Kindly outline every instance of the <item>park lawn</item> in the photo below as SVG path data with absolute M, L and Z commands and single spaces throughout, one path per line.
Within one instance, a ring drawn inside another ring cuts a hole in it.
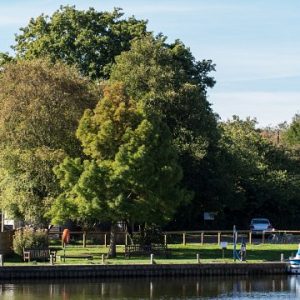
M 169 258 L 167 258 L 156 256 L 154 257 L 156 264 L 184 264 L 195 263 L 197 262 L 196 257 L 199 253 L 200 261 L 202 263 L 229 263 L 233 262 L 233 247 L 231 244 L 224 252 L 224 258 L 222 258 L 222 251 L 218 245 L 214 244 L 207 244 L 203 245 L 199 244 L 189 244 L 185 245 L 177 244 L 167 245 L 170 250 L 171 254 Z M 282 252 L 284 255 L 285 259 L 293 255 L 297 252 L 297 244 L 278 244 L 274 245 L 266 244 L 260 244 L 258 245 L 247 245 L 247 263 L 253 263 L 279 261 Z M 60 265 L 83 265 L 102 264 L 102 254 L 106 255 L 108 248 L 104 246 L 96 246 L 83 248 L 82 246 L 67 246 L 65 252 L 67 256 L 74 256 L 89 255 L 93 256 L 93 259 L 79 258 L 67 258 L 63 262 L 59 258 L 55 264 Z M 118 264 L 122 265 L 127 264 L 149 264 L 150 260 L 149 256 L 144 256 L 132 257 L 129 259 L 124 259 L 124 246 L 117 246 L 117 257 L 114 259 L 105 260 L 105 264 Z M 28 265 L 49 265 L 49 262 L 23 262 L 21 258 L 17 256 L 14 256 L 5 258 L 5 266 Z M 60 256 L 64 254 L 63 250 L 59 250 L 56 255 Z M 240 250 L 240 245 L 238 245 L 236 249 Z

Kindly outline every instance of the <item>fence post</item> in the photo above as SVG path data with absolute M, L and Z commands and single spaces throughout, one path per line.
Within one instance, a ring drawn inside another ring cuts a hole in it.
M 186 245 L 186 233 L 184 232 L 182 236 L 182 241 L 183 245 Z
M 262 237 L 262 244 L 266 243 L 265 242 L 265 232 L 263 230 Z
M 221 232 L 218 232 L 218 245 L 220 245 L 221 239 Z
M 150 264 L 154 264 L 154 254 L 150 254 Z
M 86 231 L 83 231 L 83 248 L 86 248 Z
M 107 246 L 107 235 L 105 232 L 104 237 L 104 244 L 106 248 Z
M 252 233 L 253 232 L 249 231 L 249 244 L 252 244 Z
M 201 232 L 201 245 L 205 244 L 204 243 L 204 232 Z
M 125 234 L 125 244 L 127 247 L 128 243 L 128 236 L 126 232 Z
M 164 244 L 167 245 L 167 234 L 165 234 L 164 237 Z

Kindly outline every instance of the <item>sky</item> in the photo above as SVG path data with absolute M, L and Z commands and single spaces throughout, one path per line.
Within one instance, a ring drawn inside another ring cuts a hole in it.
M 87 9 L 93 7 L 100 11 L 107 10 L 111 11 L 115 7 L 122 8 L 126 17 L 134 15 L 137 19 L 148 19 L 148 29 L 157 34 L 161 32 L 168 37 L 169 42 L 180 39 L 189 47 L 197 60 L 212 59 L 216 66 L 215 78 L 217 82 L 214 88 L 209 90 L 208 99 L 214 111 L 225 121 L 234 115 L 238 115 L 243 119 L 247 117 L 256 118 L 260 127 L 275 126 L 285 121 L 290 122 L 296 113 L 300 113 L 300 0 L 159 0 L 72 0 L 0 0 L 0 51 L 13 53 L 10 47 L 14 42 L 14 35 L 19 32 L 19 28 L 26 25 L 31 17 L 36 17 L 42 13 L 50 15 L 62 5 L 74 5 L 79 9 Z

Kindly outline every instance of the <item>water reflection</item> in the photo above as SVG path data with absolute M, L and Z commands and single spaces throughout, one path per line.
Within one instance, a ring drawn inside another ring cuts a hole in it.
M 98 299 L 120 299 L 124 300 L 135 299 L 208 299 L 230 299 L 234 298 L 245 299 L 259 299 L 264 298 L 279 299 L 294 299 L 300 296 L 300 276 L 270 276 L 266 277 L 232 277 L 228 278 L 220 277 L 164 278 L 140 279 L 121 279 L 74 280 L 46 281 L 21 281 L 12 283 L 6 282 L 0 283 L 0 300 L 43 300 L 52 299 L 68 300 L 87 299 L 91 300 Z

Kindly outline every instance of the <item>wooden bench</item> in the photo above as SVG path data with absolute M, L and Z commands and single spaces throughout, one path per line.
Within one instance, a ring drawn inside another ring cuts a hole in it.
M 66 258 L 73 259 L 82 259 L 93 260 L 93 256 L 89 254 L 79 254 L 77 255 L 62 255 L 58 256 L 58 259 L 60 259 L 60 261 L 65 261 Z
M 170 256 L 169 255 L 169 250 L 166 245 L 162 244 L 141 245 L 138 244 L 134 245 L 125 245 L 125 258 L 130 258 L 130 256 L 135 255 L 151 255 L 149 254 L 163 255 L 166 257 Z
M 29 262 L 33 260 L 40 260 L 45 261 L 50 260 L 50 254 L 51 256 L 52 254 L 54 262 L 56 259 L 56 251 L 48 248 L 46 249 L 23 249 L 23 257 L 24 261 L 28 261 Z

